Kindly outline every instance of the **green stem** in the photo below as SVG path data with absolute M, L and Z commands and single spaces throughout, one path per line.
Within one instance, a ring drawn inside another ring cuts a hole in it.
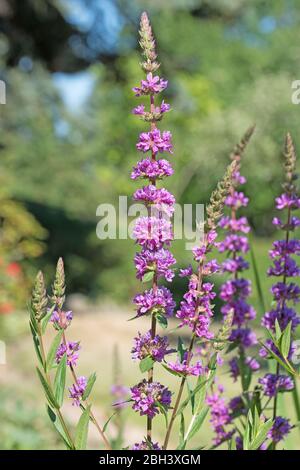
M 51 391 L 53 391 L 50 375 L 49 374 L 46 370 L 46 357 L 44 344 L 42 334 L 40 321 L 37 322 L 38 326 L 38 336 L 41 349 L 41 353 L 43 361 L 45 374 L 45 378 Z M 75 450 L 75 445 L 62 414 L 60 408 L 56 408 L 57 414 L 63 429 L 69 441 L 72 445 Z

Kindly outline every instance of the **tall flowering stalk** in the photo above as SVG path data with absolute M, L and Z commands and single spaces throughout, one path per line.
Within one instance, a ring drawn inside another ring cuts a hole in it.
M 206 343 L 212 340 L 214 336 L 210 329 L 210 324 L 213 313 L 212 301 L 216 296 L 213 283 L 206 282 L 206 278 L 219 271 L 219 265 L 215 259 L 210 260 L 206 259 L 215 245 L 217 222 L 222 214 L 224 202 L 232 182 L 232 176 L 235 170 L 236 162 L 232 162 L 227 171 L 223 180 L 219 183 L 217 188 L 212 194 L 207 210 L 207 217 L 202 243 L 193 249 L 194 259 L 197 263 L 197 269 L 194 273 L 192 265 L 181 271 L 181 276 L 189 277 L 188 289 L 176 315 L 180 320 L 180 326 L 187 325 L 191 330 L 191 338 L 189 346 L 186 350 L 182 344 L 181 360 L 175 364 L 168 364 L 170 368 L 181 374 L 182 378 L 172 414 L 165 438 L 163 448 L 167 449 L 174 422 L 177 416 L 186 381 L 189 375 L 196 375 L 203 378 L 198 383 L 198 388 L 204 387 L 208 383 L 212 383 L 212 373 L 215 369 L 218 354 L 214 353 L 205 367 L 198 362 L 196 366 L 191 366 L 195 342 Z M 222 342 L 227 341 L 232 321 L 228 317 L 228 322 L 215 339 L 215 349 L 222 349 Z M 204 404 L 205 392 L 199 405 L 198 413 L 194 414 L 190 425 L 184 439 L 185 444 L 199 416 L 199 410 Z
M 246 183 L 245 177 L 241 175 L 241 159 L 255 128 L 251 127 L 246 132 L 239 144 L 235 147 L 230 157 L 232 161 L 236 162 L 236 168 L 232 180 L 232 184 L 228 195 L 225 200 L 225 205 L 228 210 L 219 221 L 219 227 L 227 231 L 224 240 L 218 244 L 219 253 L 226 253 L 227 257 L 222 264 L 222 271 L 229 276 L 220 288 L 220 299 L 224 302 L 220 310 L 226 319 L 228 314 L 232 315 L 232 331 L 229 339 L 232 343 L 230 349 L 237 348 L 237 353 L 229 362 L 230 374 L 235 382 L 241 376 L 242 392 L 246 393 L 250 385 L 252 371 L 259 370 L 259 364 L 256 359 L 246 354 L 246 350 L 257 343 L 257 338 L 249 323 L 256 315 L 254 308 L 246 301 L 251 293 L 251 282 L 245 277 L 244 272 L 248 269 L 249 264 L 244 257 L 249 250 L 249 245 L 247 235 L 250 230 L 247 218 L 243 215 L 239 216 L 240 209 L 247 207 L 249 200 L 238 187 Z M 232 423 L 231 413 L 243 404 L 242 397 L 236 397 L 231 401 L 232 409 L 225 404 L 225 399 L 221 396 L 222 392 L 215 391 L 210 400 L 211 404 L 212 415 L 216 414 L 215 408 L 219 409 L 217 415 L 222 417 L 217 426 L 214 418 L 212 422 L 216 435 L 214 442 L 217 446 L 231 438 L 233 432 L 225 432 L 225 426 Z M 220 408 L 224 411 L 219 413 Z
M 76 368 L 79 357 L 80 343 L 67 340 L 66 331 L 69 327 L 73 318 L 73 312 L 63 310 L 65 299 L 65 279 L 63 261 L 59 259 L 57 266 L 55 279 L 53 285 L 51 298 L 47 296 L 44 280 L 42 273 L 38 274 L 33 291 L 30 309 L 30 325 L 36 353 L 39 363 L 37 370 L 48 403 L 47 410 L 49 417 L 67 448 L 75 450 L 86 448 L 89 422 L 93 422 L 106 449 L 111 449 L 109 441 L 94 415 L 89 400 L 89 396 L 96 380 L 96 374 L 91 374 L 89 378 L 77 375 Z M 68 391 L 73 405 L 80 407 L 82 413 L 76 428 L 75 436 L 72 436 L 64 418 L 62 412 L 66 388 L 67 370 L 69 370 L 73 382 Z M 45 346 L 44 336 L 51 323 L 56 334 L 47 353 Z
M 172 174 L 173 170 L 169 162 L 165 159 L 159 159 L 158 155 L 164 153 L 172 153 L 171 132 L 158 130 L 158 123 L 170 109 L 170 105 L 162 101 L 158 104 L 155 97 L 167 87 L 168 82 L 156 74 L 160 66 L 157 61 L 156 46 L 151 26 L 147 14 L 143 13 L 141 17 L 140 28 L 140 44 L 145 60 L 140 64 L 146 75 L 138 87 L 133 88 L 136 97 L 149 97 L 149 105 L 147 110 L 145 104 L 138 105 L 132 112 L 150 124 L 149 131 L 141 133 L 136 148 L 142 153 L 150 153 L 148 157 L 141 159 L 133 169 L 131 177 L 135 179 L 148 180 L 148 184 L 135 191 L 134 200 L 144 203 L 148 211 L 148 216 L 137 219 L 134 231 L 134 236 L 141 249 L 135 256 L 135 262 L 137 278 L 143 282 L 152 282 L 151 288 L 135 296 L 134 300 L 138 317 L 148 315 L 151 323 L 149 331 L 139 335 L 135 338 L 132 353 L 133 359 L 140 360 L 140 368 L 142 372 L 147 372 L 148 377 L 131 389 L 131 397 L 134 411 L 147 416 L 147 440 L 135 445 L 135 448 L 154 448 L 158 447 L 152 443 L 152 421 L 156 414 L 167 411 L 171 402 L 171 392 L 164 386 L 158 382 L 154 381 L 154 363 L 163 361 L 165 355 L 169 352 L 167 338 L 159 336 L 156 332 L 157 322 L 165 328 L 167 324 L 167 317 L 172 316 L 175 305 L 171 292 L 165 287 L 159 287 L 159 280 L 164 279 L 169 282 L 174 278 L 172 267 L 176 261 L 167 247 L 172 239 L 172 225 L 170 219 L 174 211 L 175 197 L 164 188 L 157 188 L 157 182 Z
M 262 319 L 262 325 L 269 330 L 271 338 L 266 341 L 264 347 L 261 351 L 262 356 L 281 358 L 277 364 L 275 374 L 268 373 L 259 380 L 265 396 L 273 398 L 273 417 L 274 421 L 272 441 L 273 447 L 288 434 L 291 428 L 288 420 L 277 415 L 277 407 L 278 393 L 294 389 L 294 383 L 288 375 L 280 373 L 280 362 L 289 370 L 288 361 L 293 352 L 290 339 L 300 322 L 300 318 L 295 309 L 295 305 L 300 301 L 300 288 L 293 280 L 300 276 L 300 269 L 294 257 L 300 255 L 300 241 L 292 235 L 296 228 L 300 226 L 300 218 L 294 215 L 294 211 L 300 208 L 300 200 L 295 182 L 297 178 L 296 171 L 296 152 L 290 134 L 287 134 L 285 143 L 284 164 L 285 180 L 283 184 L 283 193 L 276 200 L 276 209 L 285 213 L 285 217 L 274 217 L 272 225 L 286 233 L 284 238 L 274 242 L 269 254 L 272 264 L 268 271 L 268 275 L 277 278 L 271 289 L 273 297 L 273 305 L 271 310 L 265 313 Z

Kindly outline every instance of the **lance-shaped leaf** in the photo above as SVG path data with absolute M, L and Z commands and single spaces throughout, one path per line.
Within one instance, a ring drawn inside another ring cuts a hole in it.
M 44 376 L 38 367 L 36 368 L 37 370 L 38 376 L 42 385 L 47 399 L 49 403 L 49 404 L 55 408 L 59 408 L 58 404 L 53 393 L 53 392 Z
M 209 410 L 209 406 L 206 406 L 202 408 L 198 414 L 194 416 L 191 422 L 191 425 L 185 437 L 185 442 L 187 443 L 198 431 L 201 427 L 207 415 Z
M 283 332 L 282 335 L 280 342 L 280 351 L 283 357 L 286 358 L 287 358 L 290 350 L 291 340 L 291 328 L 292 324 L 290 321 L 289 323 Z
M 263 443 L 267 437 L 267 435 L 272 426 L 273 422 L 271 418 L 269 420 L 262 424 L 259 428 L 255 437 L 250 442 L 248 450 L 257 450 Z
M 94 373 L 90 375 L 88 379 L 86 388 L 82 397 L 83 400 L 86 400 L 89 396 L 92 390 L 95 383 L 97 377 L 95 371 Z
M 83 412 L 80 418 L 76 428 L 75 441 L 75 448 L 78 450 L 84 450 L 86 449 L 88 433 L 89 424 L 90 416 L 90 404 Z
M 59 346 L 61 343 L 63 332 L 63 330 L 56 335 L 50 347 L 47 357 L 46 362 L 46 366 L 47 370 L 50 370 L 52 368 L 57 350 Z
M 74 446 L 73 445 L 70 441 L 63 428 L 56 414 L 52 408 L 48 405 L 47 406 L 47 413 L 57 432 L 69 450 L 74 450 Z
M 54 382 L 54 392 L 57 403 L 58 403 L 59 407 L 61 407 L 63 402 L 64 396 L 65 386 L 66 380 L 67 358 L 66 352 L 60 361 L 60 362 L 57 368 L 55 377 Z

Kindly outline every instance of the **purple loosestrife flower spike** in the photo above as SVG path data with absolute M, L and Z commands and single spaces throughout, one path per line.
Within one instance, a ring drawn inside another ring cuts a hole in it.
M 283 185 L 283 193 L 275 199 L 277 211 L 286 211 L 286 219 L 274 218 L 273 223 L 275 227 L 285 232 L 283 239 L 275 241 L 269 254 L 272 264 L 268 271 L 268 275 L 278 279 L 271 288 L 273 296 L 273 305 L 271 310 L 265 313 L 262 319 L 262 325 L 275 333 L 277 321 L 282 332 L 290 323 L 292 334 L 300 322 L 300 318 L 294 308 L 299 299 L 299 288 L 290 280 L 300 276 L 300 270 L 295 257 L 300 255 L 300 241 L 296 238 L 291 238 L 292 233 L 300 222 L 299 218 L 291 214 L 300 207 L 300 200 L 295 182 L 297 178 L 296 171 L 296 152 L 290 134 L 287 134 L 285 142 L 284 157 L 284 167 L 285 179 Z M 274 398 L 273 405 L 273 415 L 274 423 L 269 436 L 273 441 L 273 449 L 275 450 L 277 442 L 287 434 L 291 428 L 287 420 L 277 417 L 277 392 L 293 389 L 292 381 L 287 377 L 280 375 L 280 366 L 277 362 L 276 374 L 268 374 L 259 381 L 266 395 Z M 280 353 L 273 342 L 269 339 L 264 342 L 280 357 Z M 293 353 L 293 340 L 288 355 L 289 358 Z M 260 350 L 260 356 L 267 357 L 265 350 Z
M 147 207 L 148 216 L 137 219 L 133 233 L 136 243 L 142 248 L 135 256 L 136 277 L 140 280 L 146 282 L 151 280 L 152 287 L 135 296 L 133 301 L 136 305 L 137 317 L 147 315 L 151 316 L 151 327 L 147 333 L 138 335 L 134 340 L 134 346 L 132 350 L 133 359 L 143 360 L 149 357 L 153 360 L 152 366 L 148 371 L 148 378 L 131 389 L 134 402 L 133 409 L 143 415 L 147 416 L 147 442 L 152 443 L 152 419 L 159 410 L 155 401 L 159 402 L 162 406 L 170 404 L 171 394 L 164 386 L 153 381 L 153 368 L 154 362 L 161 362 L 166 354 L 170 352 L 166 338 L 162 338 L 156 334 L 156 320 L 167 322 L 166 317 L 173 315 L 175 304 L 171 292 L 167 289 L 158 285 L 159 279 L 163 278 L 170 283 L 174 276 L 173 267 L 176 260 L 166 248 L 173 238 L 172 225 L 170 219 L 174 212 L 175 197 L 166 189 L 157 187 L 157 182 L 163 178 L 172 175 L 173 169 L 167 160 L 158 156 L 164 153 L 173 153 L 172 137 L 169 131 L 158 129 L 157 124 L 170 109 L 170 105 L 162 101 L 158 105 L 155 101 L 157 97 L 168 85 L 168 81 L 155 74 L 159 68 L 152 29 L 147 14 L 143 13 L 141 17 L 140 28 L 140 44 L 144 58 L 141 65 L 147 76 L 133 90 L 136 97 L 149 97 L 149 109 L 143 103 L 134 108 L 133 113 L 150 123 L 150 129 L 140 134 L 136 149 L 142 153 L 150 155 L 138 162 L 132 171 L 131 176 L 132 180 L 143 179 L 149 180 L 148 184 L 136 190 L 134 194 L 134 200 L 141 202 Z
M 285 238 L 274 242 L 269 254 L 273 263 L 268 271 L 268 275 L 279 278 L 277 282 L 272 286 L 271 291 L 273 295 L 274 305 L 270 311 L 266 312 L 262 320 L 262 325 L 275 332 L 275 324 L 277 320 L 282 331 L 290 322 L 293 332 L 300 323 L 300 318 L 294 308 L 294 304 L 298 302 L 300 298 L 300 288 L 293 282 L 289 282 L 289 278 L 295 278 L 300 276 L 300 269 L 294 257 L 300 255 L 300 241 L 295 238 L 291 239 L 291 234 L 294 230 L 295 224 L 291 224 L 291 218 L 299 220 L 294 216 L 292 217 L 292 212 L 300 207 L 300 200 L 295 183 L 297 177 L 295 172 L 296 162 L 296 154 L 290 134 L 287 134 L 285 146 L 284 159 L 285 180 L 283 184 L 284 193 L 280 197 L 276 198 L 276 206 L 279 211 L 287 210 L 287 221 L 283 223 L 276 217 L 275 226 L 285 231 Z

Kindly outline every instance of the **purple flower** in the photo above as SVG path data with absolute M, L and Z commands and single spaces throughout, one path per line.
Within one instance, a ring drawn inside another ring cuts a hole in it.
M 264 394 L 269 397 L 273 397 L 279 392 L 290 390 L 294 389 L 294 384 L 292 379 L 288 376 L 284 375 L 278 375 L 269 373 L 257 381 L 262 385 Z
M 51 321 L 52 322 L 55 329 L 66 329 L 70 324 L 73 318 L 73 312 L 71 311 L 63 311 L 57 312 L 59 311 L 54 310 L 52 314 L 50 322 Z
M 256 315 L 254 308 L 250 305 L 243 299 L 239 299 L 228 302 L 221 307 L 221 312 L 226 316 L 231 313 L 232 310 L 234 310 L 233 325 L 240 327 L 244 325 L 246 321 L 254 319 Z
M 222 264 L 222 265 L 224 272 L 235 273 L 240 272 L 249 268 L 249 263 L 245 261 L 243 257 L 242 256 L 238 256 L 233 259 L 226 259 Z
M 256 335 L 252 329 L 248 328 L 236 328 L 232 330 L 229 340 L 233 342 L 236 342 L 245 348 L 247 348 L 253 346 L 257 344 L 257 339 Z
M 80 349 L 80 343 L 78 342 L 67 342 L 67 346 L 64 342 L 58 348 L 56 354 L 56 363 L 59 364 L 61 360 L 65 353 L 67 353 L 67 365 L 72 366 L 76 366 L 79 356 L 78 352 Z
M 275 199 L 276 203 L 276 207 L 278 210 L 282 210 L 286 208 L 295 209 L 296 209 L 300 208 L 300 201 L 299 197 L 295 194 L 291 194 L 283 193 L 283 194 Z
M 220 292 L 220 298 L 224 301 L 232 301 L 234 298 L 245 299 L 251 294 L 251 285 L 250 281 L 240 278 L 242 279 L 235 279 L 226 281 L 222 286 Z
M 164 243 L 168 244 L 173 238 L 172 227 L 171 222 L 164 219 L 160 219 L 155 217 L 140 217 L 136 222 L 135 229 L 134 227 L 133 235 L 139 245 L 151 250 L 156 250 L 161 248 Z
M 243 253 L 247 253 L 249 250 L 249 246 L 247 237 L 243 236 L 240 236 L 236 234 L 230 234 L 225 237 L 225 238 L 222 242 L 218 243 L 219 251 L 220 253 L 229 252 L 236 253 L 240 252 Z
M 153 185 L 149 185 L 139 189 L 135 192 L 133 197 L 135 201 L 139 201 L 143 202 L 147 205 L 150 205 L 160 212 L 165 212 L 169 216 L 173 215 L 174 210 L 175 198 L 170 192 L 163 188 L 158 188 Z
M 173 148 L 171 140 L 172 136 L 169 131 L 164 131 L 161 133 L 160 129 L 155 128 L 154 130 L 148 132 L 144 132 L 140 134 L 139 138 L 139 142 L 137 143 L 136 148 L 140 151 L 145 153 L 150 150 L 155 156 L 159 151 L 160 153 L 167 152 L 172 154 L 172 148 Z
M 219 226 L 224 229 L 233 232 L 237 232 L 248 233 L 250 230 L 247 219 L 246 217 L 242 217 L 239 219 L 232 219 L 228 216 L 225 216 L 220 219 Z
M 289 423 L 289 419 L 287 419 L 280 417 L 276 417 L 273 425 L 268 434 L 268 436 L 273 442 L 277 443 L 282 440 L 283 440 L 286 435 L 291 431 L 292 427 Z
M 147 290 L 144 292 L 135 296 L 133 300 L 137 307 L 137 315 L 140 316 L 152 313 L 158 313 L 163 314 L 167 316 L 172 316 L 174 309 L 176 305 L 174 301 L 171 293 L 168 289 L 164 287 L 159 287 L 155 293 L 153 289 Z
M 170 283 L 174 277 L 174 271 L 169 268 L 177 262 L 171 253 L 171 252 L 163 248 L 159 249 L 161 250 L 155 251 L 145 249 L 140 252 L 136 254 L 134 260 L 137 272 L 137 278 L 142 280 L 145 274 L 149 272 L 156 272 L 157 278 L 164 277 Z
M 271 290 L 272 294 L 273 292 L 274 300 L 279 301 L 292 301 L 294 304 L 299 302 L 300 298 L 300 287 L 293 283 L 287 284 L 282 282 L 278 282 L 272 286 Z
M 225 403 L 224 398 L 218 393 L 214 393 L 211 395 L 207 396 L 206 402 L 210 408 L 211 416 L 210 422 L 216 435 L 214 439 L 214 444 L 218 445 L 227 440 L 231 438 L 234 433 L 234 430 L 230 431 L 226 431 L 226 425 L 231 424 L 231 418 L 228 407 Z
M 167 411 L 170 406 L 171 402 L 171 393 L 168 388 L 164 386 L 158 382 L 149 382 L 144 379 L 144 380 L 137 385 L 131 388 L 131 398 L 134 402 L 133 407 L 134 411 L 139 412 L 141 416 L 146 415 L 150 418 L 152 418 L 159 413 L 161 406 Z
M 192 267 L 190 264 L 187 268 L 181 269 L 180 270 L 179 277 L 190 277 L 192 275 L 193 271 Z
M 276 308 L 266 313 L 265 314 L 262 319 L 261 324 L 270 330 L 275 331 L 275 324 L 277 320 L 281 329 L 284 330 L 291 321 L 292 331 L 298 326 L 300 322 L 300 318 L 297 314 L 295 310 L 286 306 L 277 305 Z
M 80 402 L 85 391 L 87 385 L 87 381 L 86 377 L 82 376 L 77 378 L 77 382 L 70 387 L 69 390 L 70 394 L 69 397 L 73 399 L 73 403 L 72 401 L 73 406 L 80 406 Z
M 225 200 L 225 205 L 232 208 L 236 209 L 236 210 L 243 206 L 247 206 L 249 199 L 246 197 L 245 196 L 243 192 L 239 192 L 235 191 L 232 195 L 227 196 L 227 197 Z
M 148 332 L 144 334 L 138 333 L 138 336 L 134 338 L 134 345 L 131 351 L 133 360 L 141 360 L 149 356 L 155 361 L 160 362 L 164 360 L 164 356 L 171 353 L 175 351 L 169 348 L 168 338 L 166 336 L 162 337 L 156 334 L 153 339 L 149 330 Z
M 199 292 L 197 288 L 197 281 L 191 279 L 189 283 L 189 291 L 184 295 L 184 299 L 181 303 L 180 308 L 175 316 L 181 320 L 180 326 L 188 325 L 193 330 L 194 330 L 197 336 L 203 338 L 210 339 L 214 336 L 209 330 L 210 322 L 210 318 L 213 314 L 210 301 L 214 299 L 215 295 L 213 291 L 213 284 L 209 283 L 204 283 Z
M 207 371 L 207 368 L 203 366 L 201 362 L 199 361 L 193 365 L 190 364 L 190 360 L 192 359 L 192 354 L 190 354 L 190 357 L 188 361 L 188 353 L 186 352 L 182 361 L 181 362 L 178 358 L 176 362 L 168 362 L 167 365 L 168 368 L 182 375 L 183 376 L 196 376 L 205 375 Z
M 136 96 L 138 97 L 144 95 L 156 94 L 161 92 L 162 91 L 167 87 L 168 83 L 169 82 L 163 79 L 158 76 L 153 76 L 152 73 L 148 73 L 146 79 L 147 80 L 142 80 L 141 83 L 140 87 L 134 87 L 133 90 Z
M 167 160 L 163 159 L 158 160 L 154 160 L 147 158 L 138 162 L 136 166 L 133 169 L 131 176 L 132 179 L 143 178 L 147 178 L 151 180 L 161 179 L 165 177 L 171 176 L 173 174 L 173 170 L 171 164 Z
M 161 450 L 161 448 L 158 443 L 155 443 L 147 441 L 143 441 L 139 443 L 135 443 L 132 447 L 131 450 Z

